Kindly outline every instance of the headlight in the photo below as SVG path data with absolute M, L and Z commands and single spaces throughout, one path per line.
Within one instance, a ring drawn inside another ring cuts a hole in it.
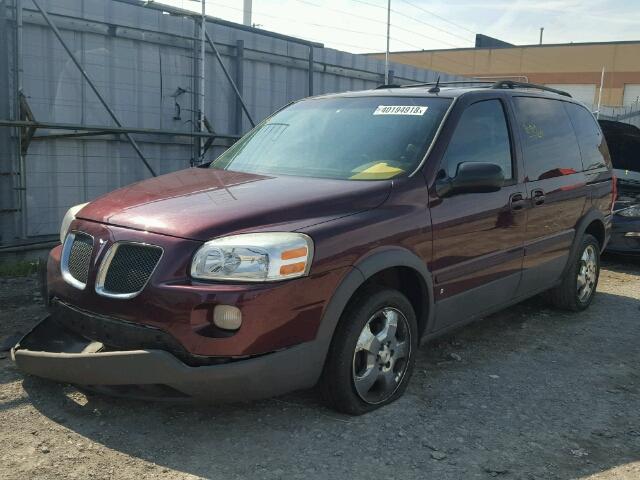
M 75 218 L 75 216 L 82 208 L 88 204 L 89 202 L 73 206 L 67 211 L 62 221 L 60 229 L 60 242 L 63 243 L 68 232 L 69 227 L 72 222 Z
M 617 213 L 622 216 L 627 217 L 640 217 L 640 205 L 636 205 L 629 207 L 619 211 Z
M 255 282 L 262 282 L 300 277 L 308 274 L 313 256 L 313 242 L 309 236 L 303 234 L 287 232 L 271 232 L 265 233 L 242 234 L 215 239 L 205 243 L 196 253 L 193 259 L 191 267 L 191 277 L 198 279 Z

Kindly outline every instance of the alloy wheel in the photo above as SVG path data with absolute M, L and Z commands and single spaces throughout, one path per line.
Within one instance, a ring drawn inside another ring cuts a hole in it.
M 577 292 L 579 301 L 583 303 L 587 302 L 595 289 L 598 273 L 597 255 L 593 245 L 587 245 L 582 254 L 578 268 L 577 283 Z
M 383 402 L 392 396 L 400 385 L 405 375 L 411 353 L 411 333 L 407 319 L 401 311 L 392 307 L 383 307 L 372 315 L 363 328 L 358 339 L 354 353 L 352 378 L 355 389 L 359 397 L 364 401 L 370 404 L 377 404 Z

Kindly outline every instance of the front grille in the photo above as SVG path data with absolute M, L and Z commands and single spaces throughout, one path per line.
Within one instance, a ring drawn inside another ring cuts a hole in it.
M 101 267 L 104 271 L 99 275 L 98 292 L 108 296 L 133 296 L 143 289 L 154 270 L 162 255 L 162 248 L 154 246 L 131 243 L 115 243 L 105 259 L 105 264 Z
M 86 286 L 88 276 L 93 245 L 93 240 L 91 236 L 77 232 L 67 240 L 71 242 L 71 244 L 66 266 L 68 273 L 76 280 Z

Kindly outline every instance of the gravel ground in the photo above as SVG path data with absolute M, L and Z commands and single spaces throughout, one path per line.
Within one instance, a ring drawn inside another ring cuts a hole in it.
M 75 388 L 35 378 L 23 378 L 3 352 L 0 358 L 0 398 L 0 479 L 100 478 L 175 479 L 198 478 L 319 478 L 480 479 L 498 477 L 509 479 L 640 479 L 640 454 L 640 261 L 609 259 L 605 262 L 597 297 L 588 312 L 573 314 L 551 310 L 537 297 L 422 347 L 411 384 L 403 399 L 372 414 L 354 418 L 339 415 L 321 406 L 314 392 L 304 392 L 254 403 L 218 406 L 140 402 L 81 393 Z M 0 279 L 0 340 L 17 332 L 25 332 L 44 315 L 34 278 Z

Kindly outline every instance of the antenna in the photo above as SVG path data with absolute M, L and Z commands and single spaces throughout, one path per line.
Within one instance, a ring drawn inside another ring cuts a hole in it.
M 436 93 L 440 92 L 439 84 L 440 80 L 440 76 L 438 76 L 437 79 L 436 84 L 427 91 L 430 93 Z
M 390 40 L 391 6 L 391 0 L 388 0 L 387 5 L 387 20 L 386 41 L 385 64 L 385 84 L 389 84 L 389 60 Z

